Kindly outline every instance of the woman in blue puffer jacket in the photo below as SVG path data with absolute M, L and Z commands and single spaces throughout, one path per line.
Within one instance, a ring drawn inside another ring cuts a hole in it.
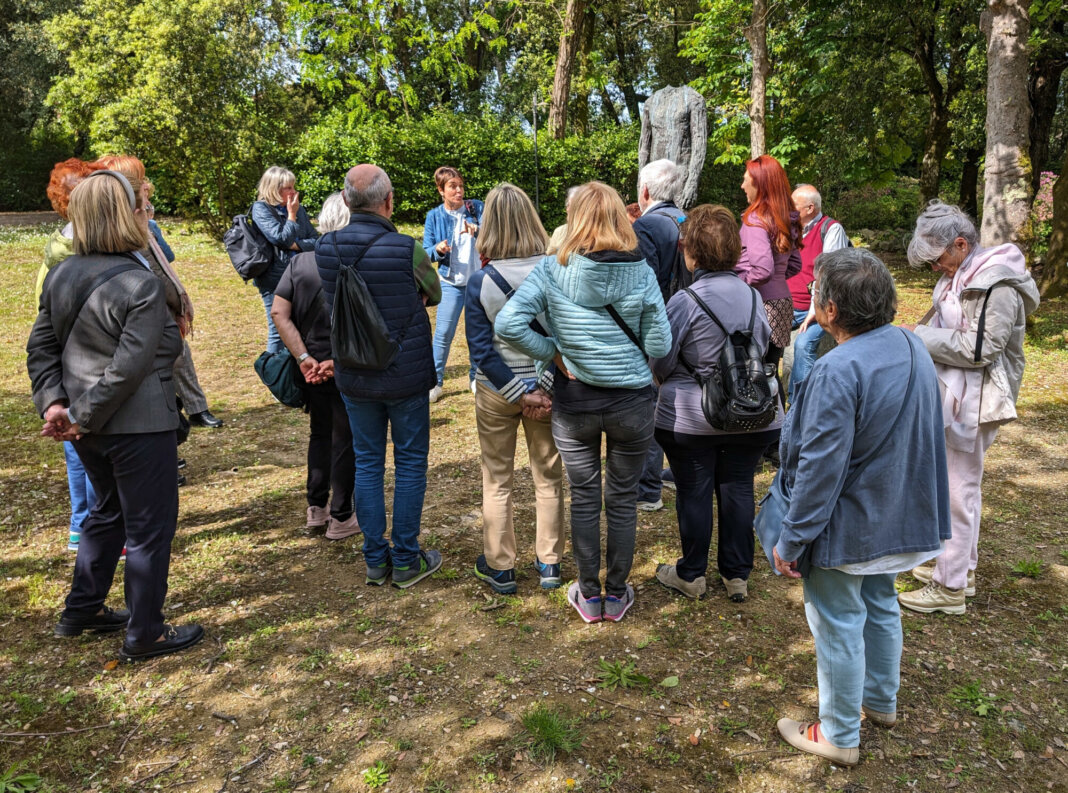
M 579 580 L 569 588 L 568 598 L 585 622 L 620 621 L 634 600 L 634 589 L 627 583 L 635 546 L 637 484 L 654 430 L 654 395 L 648 358 L 666 355 L 671 346 L 671 330 L 655 275 L 642 256 L 622 200 L 616 191 L 600 181 L 581 186 L 573 197 L 568 210 L 568 232 L 555 256 L 547 256 L 536 266 L 495 320 L 495 333 L 508 344 L 544 364 L 554 360 L 560 373 L 553 382 L 552 433 L 566 468 L 572 496 L 571 523 L 573 547 Z M 604 598 L 600 586 L 601 436 L 607 437 L 604 502 L 607 521 L 606 578 Z M 548 338 L 534 331 L 529 324 L 540 313 L 549 320 Z

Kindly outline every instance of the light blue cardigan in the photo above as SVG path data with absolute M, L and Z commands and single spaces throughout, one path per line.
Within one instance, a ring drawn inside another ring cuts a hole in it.
M 545 365 L 559 352 L 569 371 L 581 382 L 598 387 L 640 388 L 653 382 L 647 357 L 663 357 L 671 348 L 671 331 L 656 276 L 645 261 L 598 262 L 574 253 L 563 267 L 553 255 L 543 258 L 496 317 L 494 330 L 505 342 Z M 628 338 L 603 307 L 612 305 L 641 341 L 644 354 Z M 529 327 L 535 315 L 544 313 L 548 320 L 551 337 L 546 338 Z

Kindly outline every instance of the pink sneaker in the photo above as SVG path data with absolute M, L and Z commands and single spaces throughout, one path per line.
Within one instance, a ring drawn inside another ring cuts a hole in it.
M 343 521 L 339 521 L 331 517 L 324 537 L 329 540 L 339 540 L 344 539 L 361 532 L 355 512 L 349 518 Z

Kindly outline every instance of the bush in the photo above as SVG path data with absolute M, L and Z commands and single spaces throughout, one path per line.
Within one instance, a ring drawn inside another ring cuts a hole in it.
M 1050 236 L 1052 232 L 1053 206 L 1053 186 L 1058 178 L 1056 174 L 1047 171 L 1041 173 L 1039 190 L 1034 199 L 1031 212 L 1031 221 L 1034 234 L 1031 253 L 1037 259 L 1042 259 L 1048 251 Z
M 919 200 L 918 180 L 902 177 L 886 187 L 863 186 L 843 191 L 833 202 L 824 196 L 824 208 L 827 214 L 842 222 L 847 232 L 853 234 L 862 229 L 912 229 L 918 214 Z
M 0 125 L 0 137 L 5 138 L 5 145 L 0 148 L 0 211 L 26 211 L 47 210 L 51 208 L 46 193 L 50 173 L 55 164 L 70 157 L 71 142 L 56 134 L 26 135 L 5 129 Z

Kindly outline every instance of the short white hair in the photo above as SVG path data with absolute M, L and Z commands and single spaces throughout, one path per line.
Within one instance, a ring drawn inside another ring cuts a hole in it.
M 651 201 L 663 201 L 674 200 L 678 185 L 679 177 L 679 169 L 675 162 L 669 159 L 659 159 L 649 163 L 640 170 L 638 181 L 638 190 L 640 195 L 642 187 L 647 187 Z
M 803 183 L 796 186 L 794 190 L 794 195 L 800 194 L 804 200 L 812 204 L 818 215 L 822 210 L 822 199 L 820 193 L 813 185 L 807 183 Z
M 332 194 L 324 201 L 318 219 L 318 229 L 320 233 L 339 230 L 349 224 L 351 214 L 343 199 L 341 191 Z
M 979 245 L 979 235 L 971 218 L 957 206 L 946 204 L 935 198 L 927 206 L 917 219 L 914 234 L 908 246 L 907 255 L 910 265 L 917 266 L 937 260 L 959 236 L 968 243 L 969 252 Z

